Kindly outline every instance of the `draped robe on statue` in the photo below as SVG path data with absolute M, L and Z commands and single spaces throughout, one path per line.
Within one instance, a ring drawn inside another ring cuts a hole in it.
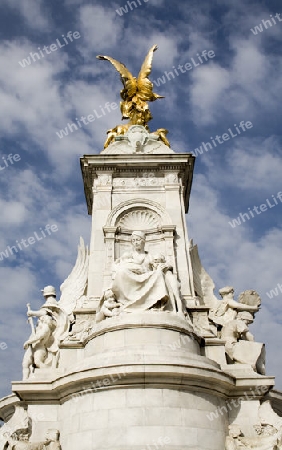
M 147 310 L 155 306 L 163 309 L 169 298 L 168 291 L 166 286 L 164 272 L 159 268 L 153 270 L 152 259 L 148 252 L 141 253 L 131 252 L 126 252 L 116 264 L 116 275 L 111 288 L 116 298 L 117 302 L 122 304 L 121 309 L 129 312 L 133 312 L 137 310 Z

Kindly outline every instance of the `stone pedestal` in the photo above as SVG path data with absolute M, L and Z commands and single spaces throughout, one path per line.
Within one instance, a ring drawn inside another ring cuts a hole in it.
M 33 360 L 34 369 L 24 381 L 14 381 L 12 385 L 13 395 L 0 400 L 0 417 L 6 421 L 6 432 L 12 436 L 15 430 L 32 430 L 29 442 L 43 442 L 46 430 L 58 430 L 53 448 L 65 450 L 150 450 L 154 449 L 177 450 L 224 450 L 229 425 L 235 424 L 239 429 L 237 438 L 243 433 L 251 439 L 255 437 L 254 426 L 262 423 L 261 412 L 265 398 L 274 400 L 276 411 L 282 411 L 280 395 L 265 397 L 274 384 L 274 378 L 256 373 L 249 364 L 227 364 L 226 345 L 220 334 L 220 323 L 213 322 L 210 312 L 220 302 L 213 294 L 214 284 L 202 267 L 197 251 L 189 251 L 189 243 L 185 214 L 188 210 L 194 163 L 192 154 L 176 154 L 144 129 L 142 128 L 143 141 L 134 147 L 127 136 L 113 143 L 99 155 L 91 155 L 80 158 L 88 211 L 93 216 L 90 252 L 81 244 L 76 265 L 65 284 L 70 286 L 57 303 L 55 296 L 47 296 L 40 312 L 35 334 L 41 332 L 39 349 L 52 357 L 53 367 L 43 361 L 41 367 Z M 119 264 L 131 274 L 127 279 L 130 299 L 121 298 L 119 306 L 114 294 L 113 281 Z M 154 291 L 159 293 L 158 285 L 165 294 L 157 298 L 151 294 L 150 303 L 146 304 L 148 280 L 153 280 Z M 133 257 L 132 246 L 134 231 L 143 242 L 142 252 Z M 112 296 L 116 306 L 101 311 L 108 298 Z M 139 275 L 142 279 L 143 304 L 138 298 Z M 233 327 L 226 333 L 231 353 Z M 36 344 L 32 341 L 28 345 L 29 355 L 34 355 Z M 0 450 L 7 448 L 3 435 L 0 430 Z M 228 298 L 218 316 L 221 320 L 228 307 Z M 279 421 L 273 411 L 272 431 Z M 126 301 L 133 304 L 135 308 L 126 310 Z M 54 287 L 48 286 L 45 291 L 54 292 Z M 237 313 L 231 310 L 233 323 Z M 121 265 L 124 260 L 130 260 L 129 265 Z M 43 343 L 42 336 L 49 336 Z M 232 300 L 234 309 L 238 304 Z M 37 450 L 43 447 L 31 446 Z
M 57 374 L 53 371 L 37 373 L 27 382 L 13 382 L 13 391 L 29 405 L 28 410 L 30 417 L 43 416 L 39 423 L 35 420 L 32 437 L 36 440 L 41 437 L 41 431 L 52 423 L 52 427 L 58 426 L 61 432 L 61 444 L 63 449 L 76 450 L 83 441 L 83 450 L 104 449 L 140 449 L 158 442 L 166 442 L 166 449 L 215 449 L 223 448 L 226 430 L 226 417 L 222 417 L 220 424 L 209 419 L 209 415 L 217 408 L 224 406 L 224 396 L 233 384 L 232 377 L 221 372 L 218 364 L 208 358 L 201 356 L 201 339 L 193 333 L 192 328 L 186 321 L 171 313 L 150 312 L 136 315 L 128 314 L 123 317 L 105 321 L 95 327 L 93 332 L 79 348 L 73 349 L 73 343 L 64 343 L 61 349 L 59 368 Z
M 81 165 L 89 214 L 92 214 L 92 233 L 90 251 L 88 296 L 92 298 L 93 305 L 99 301 L 102 290 L 107 288 L 112 282 L 112 266 L 115 259 L 119 257 L 128 248 L 130 233 L 135 229 L 145 230 L 146 234 L 147 250 L 153 253 L 162 252 L 178 273 L 182 294 L 185 300 L 190 300 L 194 298 L 194 291 L 187 230 L 185 220 L 185 214 L 188 210 L 194 163 L 194 157 L 190 154 L 125 154 L 96 155 L 84 156 L 81 160 Z
M 74 342 L 64 342 L 61 347 L 59 368 L 55 371 L 49 370 L 35 372 L 34 376 L 26 382 L 13 382 L 13 390 L 28 407 L 29 417 L 34 418 L 32 439 L 36 441 L 42 438 L 42 433 L 47 427 L 60 428 L 62 449 L 73 450 L 80 448 L 87 450 L 101 449 L 126 450 L 150 448 L 156 443 L 165 442 L 165 448 L 169 450 L 181 449 L 216 450 L 223 449 L 228 421 L 227 397 L 239 396 L 245 389 L 250 389 L 250 381 L 237 388 L 234 376 L 222 371 L 219 364 L 202 355 L 203 339 L 196 335 L 187 321 L 176 314 L 161 312 L 148 312 L 140 314 L 130 314 L 112 319 L 108 319 L 97 325 L 86 339 L 75 346 Z M 273 382 L 272 378 L 262 377 L 260 384 L 268 388 Z M 257 377 L 251 385 L 255 387 L 258 383 Z

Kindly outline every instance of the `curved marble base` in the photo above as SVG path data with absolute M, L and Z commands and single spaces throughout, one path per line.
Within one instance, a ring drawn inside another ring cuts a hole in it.
M 141 314 L 128 314 L 121 317 L 105 320 L 94 327 L 84 342 L 73 342 L 66 341 L 61 345 L 59 365 L 58 369 L 39 370 L 27 381 L 13 383 L 13 389 L 28 406 L 29 416 L 37 418 L 42 413 L 44 418 L 33 422 L 34 441 L 42 439 L 41 432 L 45 427 L 60 429 L 62 450 L 76 450 L 80 447 L 84 450 L 147 450 L 158 447 L 167 450 L 223 450 L 228 424 L 227 411 L 225 399 L 233 391 L 237 389 L 234 377 L 222 371 L 217 363 L 201 354 L 202 339 L 194 333 L 191 326 L 183 317 L 173 313 L 157 312 L 149 312 Z M 218 410 L 222 411 L 215 420 L 213 415 Z

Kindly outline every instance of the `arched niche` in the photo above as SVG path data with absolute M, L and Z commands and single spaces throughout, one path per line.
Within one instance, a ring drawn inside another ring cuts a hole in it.
M 146 234 L 146 250 L 153 254 L 162 253 L 173 267 L 176 272 L 176 260 L 174 250 L 174 240 L 175 226 L 172 222 L 171 218 L 165 209 L 161 205 L 156 202 L 146 199 L 139 198 L 120 203 L 111 212 L 103 229 L 105 238 L 107 256 L 106 260 L 105 275 L 106 279 L 105 284 L 109 285 L 112 272 L 113 262 L 120 257 L 123 253 L 131 248 L 130 238 L 133 231 L 140 230 Z

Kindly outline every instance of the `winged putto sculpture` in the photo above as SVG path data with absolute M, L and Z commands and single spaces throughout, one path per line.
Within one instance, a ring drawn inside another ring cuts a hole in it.
M 112 129 L 108 130 L 108 137 L 105 143 L 104 148 L 105 148 L 114 140 L 116 136 L 125 134 L 131 125 L 143 125 L 149 132 L 148 122 L 153 118 L 147 103 L 164 97 L 153 92 L 153 84 L 148 77 L 150 75 L 152 67 L 153 53 L 158 49 L 157 45 L 153 45 L 149 51 L 141 67 L 138 77 L 134 77 L 124 64 L 111 57 L 98 55 L 97 58 L 101 60 L 108 60 L 115 68 L 119 72 L 123 86 L 123 88 L 120 92 L 121 99 L 120 106 L 122 115 L 122 119 L 129 119 L 129 122 L 125 125 L 119 125 Z M 169 146 L 169 141 L 165 138 L 168 131 L 162 128 L 157 130 L 155 132 L 164 143 Z

